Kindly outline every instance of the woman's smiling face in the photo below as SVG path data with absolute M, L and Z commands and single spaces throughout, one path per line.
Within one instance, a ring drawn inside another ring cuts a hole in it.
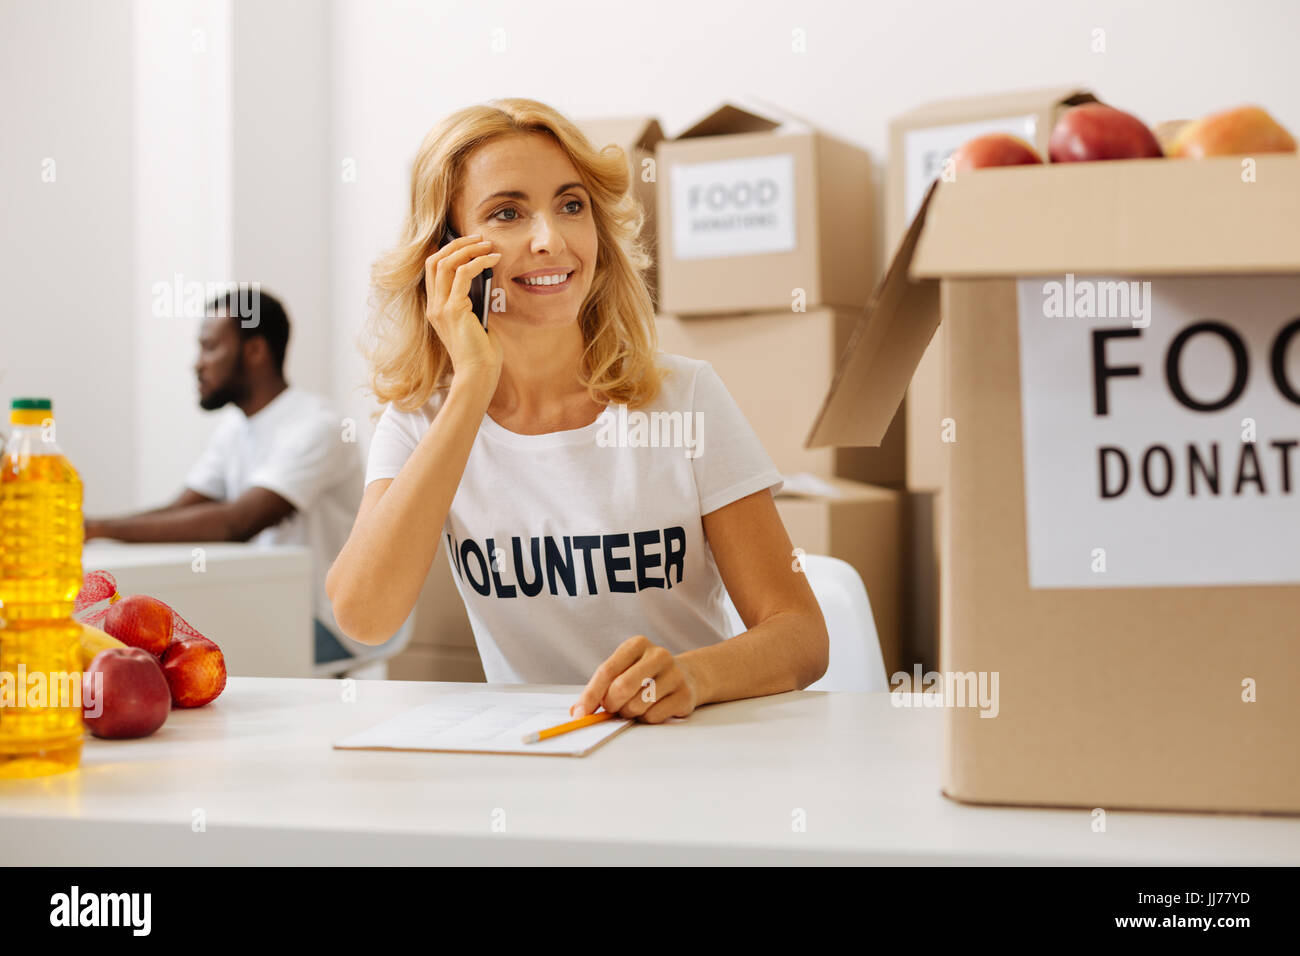
M 590 196 L 574 166 L 562 148 L 547 134 L 520 134 L 495 139 L 478 148 L 467 160 L 460 191 L 453 204 L 453 224 L 460 235 L 480 233 L 503 258 L 493 267 L 493 289 L 505 290 L 506 311 L 491 313 L 489 322 L 499 317 L 537 324 L 564 324 L 574 321 L 591 285 L 597 254 L 598 240 Z M 559 284 L 530 284 L 524 278 L 567 275 Z

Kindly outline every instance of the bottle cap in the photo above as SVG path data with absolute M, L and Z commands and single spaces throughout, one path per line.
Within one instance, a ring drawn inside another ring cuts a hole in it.
M 14 398 L 12 402 L 9 422 L 13 425 L 25 426 L 38 425 L 43 426 L 45 422 L 53 420 L 52 403 L 50 399 L 44 398 Z

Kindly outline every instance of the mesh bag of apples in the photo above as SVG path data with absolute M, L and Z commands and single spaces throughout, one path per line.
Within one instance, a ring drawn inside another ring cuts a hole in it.
M 1160 124 L 1153 131 L 1135 116 L 1097 101 L 1071 107 L 1062 113 L 1052 131 L 1047 148 L 1051 163 L 1140 158 L 1196 158 L 1296 151 L 1296 140 L 1267 111 L 1257 106 L 1245 106 L 1214 113 L 1193 121 L 1174 121 Z M 1044 161 L 1032 145 L 1020 138 L 1001 132 L 976 137 L 957 148 L 950 160 L 949 173 L 985 167 L 1039 164 Z
M 217 644 L 197 631 L 167 604 L 147 595 L 120 596 L 113 575 L 103 570 L 85 573 L 74 607 L 74 617 L 82 626 L 80 651 L 83 674 L 83 719 L 93 735 L 111 740 L 149 736 L 162 726 L 172 708 L 199 708 L 216 699 L 224 689 L 227 675 L 224 657 Z

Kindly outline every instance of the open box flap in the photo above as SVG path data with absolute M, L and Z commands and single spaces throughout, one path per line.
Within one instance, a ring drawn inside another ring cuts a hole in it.
M 805 443 L 806 448 L 833 446 L 879 446 L 905 394 L 913 374 L 939 323 L 939 282 L 934 280 L 913 281 L 907 273 L 937 185 L 933 183 L 883 278 L 878 283 L 847 344 L 828 393 Z
M 772 131 L 782 124 L 778 121 L 731 104 L 723 104 L 680 134 L 675 138 L 684 139 L 721 135 Z

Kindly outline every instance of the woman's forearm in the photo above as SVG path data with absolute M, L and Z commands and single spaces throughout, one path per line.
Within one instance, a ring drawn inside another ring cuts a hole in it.
M 789 611 L 776 614 L 745 632 L 727 640 L 681 654 L 676 657 L 695 678 L 700 696 L 697 705 L 766 695 L 801 689 L 816 681 L 825 673 L 828 656 L 828 641 L 822 616 Z
M 400 471 L 371 510 L 359 519 L 330 571 L 327 588 L 339 625 L 348 636 L 366 644 L 380 644 L 395 633 L 413 608 L 436 554 L 444 525 L 493 390 L 475 378 L 455 382 L 432 423 Z

